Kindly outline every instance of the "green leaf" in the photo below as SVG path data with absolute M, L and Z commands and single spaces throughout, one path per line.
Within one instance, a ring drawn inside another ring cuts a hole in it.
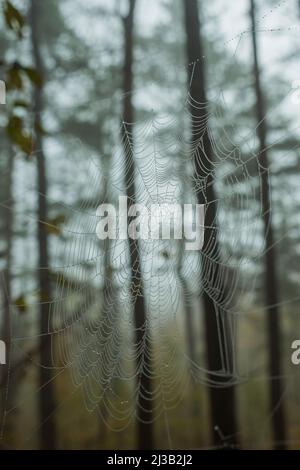
M 4 5 L 4 16 L 7 27 L 16 33 L 19 38 L 22 38 L 22 31 L 25 24 L 25 20 L 23 16 L 19 11 L 18 9 L 14 7 L 12 3 L 8 0 L 5 0 Z
M 27 108 L 29 107 L 29 103 L 23 100 L 17 100 L 13 102 L 12 107 L 15 108 L 19 107 L 23 108 Z
M 26 313 L 28 309 L 28 307 L 26 301 L 24 293 L 23 295 L 22 293 L 19 297 L 14 300 L 14 304 L 20 312 L 21 313 Z
M 17 134 L 21 131 L 23 126 L 23 122 L 21 118 L 17 116 L 11 116 L 7 125 L 7 132 L 9 136 L 12 140 L 14 140 L 16 135 Z
M 21 73 L 21 69 L 14 64 L 7 72 L 7 76 L 6 81 L 7 89 L 14 89 L 21 90 L 23 87 L 23 81 Z
M 17 145 L 26 155 L 30 155 L 32 153 L 34 145 L 33 139 L 31 135 L 27 133 L 24 129 L 23 121 L 20 117 L 16 116 L 11 116 L 7 125 L 6 130 L 9 137 L 11 141 Z
M 64 214 L 60 214 L 55 217 L 51 219 L 48 220 L 45 224 L 45 228 L 48 233 L 54 235 L 58 236 L 62 234 L 62 231 L 60 227 L 66 220 L 66 218 Z
M 22 67 L 23 71 L 28 77 L 33 84 L 40 88 L 43 84 L 43 80 L 41 74 L 36 70 L 32 68 L 28 67 Z

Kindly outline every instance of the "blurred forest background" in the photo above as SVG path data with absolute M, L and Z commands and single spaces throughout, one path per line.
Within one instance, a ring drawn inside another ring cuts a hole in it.
M 292 342 L 300 337 L 300 254 L 299 235 L 300 223 L 299 82 L 300 6 L 298 0 L 277 1 L 125 0 L 3 0 L 1 17 L 0 78 L 6 85 L 6 104 L 1 104 L 0 211 L 0 339 L 6 343 L 6 365 L 0 365 L 0 449 L 112 449 L 159 448 L 188 449 L 234 447 L 245 449 L 300 448 L 300 368 L 291 363 Z M 117 204 L 119 195 L 127 195 L 130 202 L 197 202 L 206 206 L 204 246 L 200 253 L 185 251 L 184 240 L 134 241 L 100 240 L 96 237 L 97 211 L 100 202 Z

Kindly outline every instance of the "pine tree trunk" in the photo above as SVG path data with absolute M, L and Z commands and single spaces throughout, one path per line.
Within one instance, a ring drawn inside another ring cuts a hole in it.
M 235 388 L 229 383 L 232 377 L 233 367 L 232 361 L 233 352 L 231 348 L 233 341 L 231 334 L 229 320 L 226 310 L 220 307 L 226 297 L 225 286 L 223 285 L 220 290 L 219 298 L 215 301 L 205 287 L 203 291 L 203 299 L 205 318 L 207 362 L 209 371 L 209 378 L 216 379 L 215 372 L 221 372 L 225 375 L 216 380 L 222 381 L 222 387 L 210 387 L 210 398 L 212 438 L 215 445 L 221 444 L 217 428 L 225 438 L 230 437 L 232 445 L 236 442 Z M 214 259 L 214 265 L 212 270 L 207 270 L 205 256 L 202 257 L 202 282 L 209 282 L 210 288 L 218 288 L 222 282 L 221 275 L 219 268 L 220 252 L 217 229 L 217 205 L 213 182 L 213 151 L 207 130 L 203 131 L 200 124 L 206 122 L 208 117 L 205 106 L 191 106 L 192 146 L 202 138 L 203 150 L 198 147 L 195 153 L 195 168 L 197 180 L 206 178 L 206 192 L 198 191 L 198 203 L 203 205 L 207 201 L 205 216 L 205 232 L 202 250 L 204 254 L 209 254 L 210 259 Z M 193 99 L 200 103 L 206 103 L 205 74 L 199 16 L 197 0 L 183 0 L 184 6 L 187 43 L 187 54 L 189 75 L 188 80 L 190 94 Z
M 152 371 L 151 350 L 149 338 L 149 331 L 147 331 L 143 283 L 142 279 L 139 246 L 138 240 L 129 239 L 129 245 L 131 269 L 131 284 L 135 329 L 135 343 L 136 353 L 138 357 L 137 362 L 137 366 L 140 371 L 138 379 L 139 383 L 139 394 L 137 406 L 137 437 L 139 449 L 153 449 L 153 421 L 151 377 Z M 129 0 L 129 13 L 124 19 L 124 46 L 125 50 L 123 78 L 123 118 L 122 135 L 126 165 L 126 173 L 125 180 L 128 202 L 128 206 L 135 202 L 136 195 L 135 184 L 135 169 L 133 149 L 133 140 L 128 134 L 129 125 L 133 122 L 133 107 L 132 103 L 133 77 L 132 67 L 133 63 L 133 31 L 134 13 L 136 0 Z M 138 290 L 140 294 L 135 294 Z M 141 369 L 142 360 L 143 364 Z
M 40 369 L 40 385 L 39 402 L 40 420 L 42 424 L 40 433 L 40 445 L 41 449 L 54 449 L 56 440 L 54 419 L 52 414 L 55 410 L 54 388 L 52 379 L 51 364 L 51 336 L 47 334 L 51 324 L 50 311 L 51 289 L 51 284 L 49 268 L 49 250 L 48 235 L 44 223 L 48 218 L 46 164 L 42 137 L 39 130 L 41 127 L 41 114 L 43 110 L 43 106 L 42 87 L 35 87 L 33 99 L 34 115 L 35 116 L 37 173 L 38 199 L 38 231 L 39 269 L 38 273 L 39 277 L 40 307 L 40 351 L 42 367 Z M 44 75 L 43 63 L 39 45 L 39 9 L 42 3 L 38 0 L 31 0 L 30 14 L 31 38 L 34 67 L 42 78 Z
M 187 350 L 189 354 L 189 359 L 194 363 L 196 363 L 196 349 L 194 329 L 193 312 L 193 307 L 191 298 L 192 294 L 190 291 L 188 283 L 183 273 L 185 238 L 180 243 L 177 268 L 177 273 L 182 289 L 183 300 L 184 306 L 184 314 L 186 334 Z M 188 185 L 186 183 L 188 176 L 186 172 L 187 164 L 187 160 L 180 157 L 179 173 L 182 177 L 181 204 L 183 206 L 185 202 L 185 198 L 189 191 Z M 182 121 L 181 126 L 185 125 Z M 184 226 L 183 229 L 184 232 Z
M 281 364 L 280 331 L 278 301 L 278 282 L 276 270 L 277 265 L 276 260 L 276 252 L 274 244 L 274 239 L 271 209 L 270 190 L 268 177 L 269 165 L 266 147 L 267 126 L 265 116 L 265 107 L 260 78 L 260 71 L 258 58 L 256 34 L 255 7 L 254 0 L 250 0 L 250 9 L 253 53 L 254 55 L 254 76 L 256 100 L 257 126 L 257 133 L 259 141 L 259 155 L 262 201 L 265 244 L 265 300 L 267 308 L 267 320 L 269 340 L 269 355 L 270 382 L 271 391 L 270 403 L 272 412 L 273 434 L 276 449 L 284 449 L 286 437 L 283 398 L 283 386 L 281 376 L 282 373 Z
M 105 390 L 102 397 L 102 400 L 99 406 L 99 413 L 102 419 L 99 428 L 99 442 L 103 443 L 107 435 L 108 428 L 105 421 L 109 419 L 109 414 L 106 402 L 112 383 L 106 383 L 109 379 L 111 382 L 111 371 L 113 367 L 114 360 L 114 354 L 109 353 L 104 354 L 104 348 L 108 348 L 111 343 L 111 336 L 119 320 L 118 315 L 120 311 L 118 303 L 118 293 L 117 288 L 114 284 L 113 273 L 113 267 L 111 257 L 112 248 L 110 239 L 106 238 L 103 242 L 102 247 L 104 253 L 102 258 L 103 270 L 102 310 L 101 315 L 102 326 L 100 333 L 103 348 L 100 367 L 100 376 L 104 383 Z M 103 204 L 110 204 L 109 197 L 108 198 L 110 179 L 110 161 L 104 157 L 102 160 L 102 170 L 104 178 L 102 194 L 103 194 Z M 98 119 L 100 122 L 100 115 Z
M 13 228 L 13 205 L 14 207 L 12 190 L 13 180 L 14 154 L 11 144 L 9 145 L 8 154 L 8 163 L 6 183 L 5 200 L 7 201 L 5 209 L 5 224 L 4 228 L 5 232 L 4 235 L 6 244 L 5 263 L 5 267 L 1 281 L 3 304 L 3 317 L 2 334 L 0 338 L 4 340 L 6 347 L 6 364 L 0 366 L 0 385 L 2 386 L 6 384 L 8 379 L 8 374 L 10 363 L 11 335 L 11 264 L 12 250 Z M 4 386 L 3 391 L 3 395 L 7 392 Z M 5 398 L 1 401 L 5 404 Z

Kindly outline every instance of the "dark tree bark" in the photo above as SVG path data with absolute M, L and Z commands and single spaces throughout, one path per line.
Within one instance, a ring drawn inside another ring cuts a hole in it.
M 147 327 L 146 311 L 144 297 L 144 291 L 141 270 L 141 264 L 138 240 L 133 240 L 129 237 L 129 245 L 131 269 L 131 280 L 132 300 L 134 312 L 135 334 L 135 346 L 138 357 L 138 361 L 137 366 L 140 370 L 139 381 L 139 394 L 137 408 L 137 437 L 139 449 L 153 449 L 153 428 L 152 391 L 151 374 L 152 370 L 151 349 Z M 135 169 L 133 145 L 133 139 L 128 133 L 130 124 L 133 123 L 133 107 L 132 102 L 133 80 L 133 33 L 134 13 L 136 0 L 129 0 L 129 10 L 128 14 L 124 19 L 124 45 L 125 51 L 123 77 L 123 91 L 124 95 L 123 102 L 123 133 L 122 137 L 123 141 L 126 167 L 126 172 L 125 181 L 129 206 L 134 202 L 136 197 L 135 182 Z
M 43 141 L 40 130 L 42 127 L 41 118 L 41 114 L 43 110 L 43 88 L 36 86 L 34 90 L 33 103 L 35 122 L 36 137 L 35 141 L 37 153 L 38 193 L 38 231 L 37 231 L 39 255 L 39 271 L 40 313 L 40 331 L 41 337 L 40 351 L 42 367 L 40 369 L 40 383 L 41 387 L 39 395 L 39 403 L 40 419 L 42 424 L 40 434 L 40 447 L 43 449 L 54 449 L 56 437 L 54 419 L 52 415 L 55 409 L 55 404 L 54 389 L 52 380 L 51 363 L 51 336 L 47 334 L 51 323 L 50 312 L 51 288 L 51 282 L 49 268 L 49 249 L 48 236 L 45 223 L 48 219 L 47 192 L 46 161 L 43 146 Z M 38 0 L 31 0 L 31 4 L 29 14 L 29 19 L 31 30 L 31 39 L 33 59 L 36 71 L 43 79 L 44 75 L 44 70 L 42 57 L 39 45 L 39 9 L 42 3 Z
M 184 313 L 185 325 L 186 341 L 188 356 L 191 363 L 190 368 L 192 372 L 197 361 L 196 346 L 195 340 L 196 340 L 195 332 L 194 319 L 194 314 L 192 302 L 192 294 L 189 287 L 187 280 L 183 273 L 184 245 L 184 240 L 181 241 L 180 251 L 178 259 L 177 274 L 181 285 L 183 298 Z M 197 388 L 196 387 L 196 382 L 192 382 L 192 388 L 193 396 L 190 404 L 190 408 L 191 418 L 195 419 L 199 414 L 199 408 L 195 396 Z M 198 433 L 198 429 L 196 428 L 194 433 Z
M 193 362 L 191 363 L 196 363 L 196 351 L 194 322 L 193 319 L 194 315 L 192 301 L 192 297 L 187 280 L 183 272 L 185 240 L 183 239 L 180 243 L 179 253 L 178 257 L 177 272 L 178 277 L 182 289 L 184 312 L 186 334 L 186 338 L 187 350 L 189 354 L 189 359 Z M 181 158 L 179 173 L 183 175 L 182 188 L 181 204 L 183 205 L 185 203 L 184 198 L 188 192 L 188 188 L 185 181 L 187 177 L 185 170 L 187 162 Z M 195 404 L 192 404 L 192 409 L 196 410 Z
M 273 436 L 276 449 L 284 449 L 286 437 L 285 424 L 284 404 L 282 399 L 283 393 L 280 340 L 281 341 L 278 302 L 278 287 L 276 254 L 272 221 L 272 215 L 268 174 L 269 166 L 266 141 L 267 141 L 267 125 L 265 117 L 265 106 L 260 77 L 260 72 L 256 34 L 255 5 L 254 0 L 250 0 L 250 11 L 252 35 L 252 41 L 254 60 L 254 66 L 253 70 L 256 99 L 256 104 L 257 132 L 259 143 L 259 158 L 263 216 L 265 245 L 265 300 L 267 308 L 267 326 L 269 338 L 269 365 L 270 375 L 272 379 L 270 382 L 270 403 L 272 411 Z
M 182 287 L 182 291 L 184 299 L 184 313 L 185 317 L 186 337 L 187 348 L 189 355 L 189 359 L 193 362 L 191 363 L 196 363 L 197 358 L 196 357 L 196 350 L 194 330 L 193 313 L 193 307 L 191 297 L 191 293 L 189 289 L 188 283 L 185 277 L 182 273 L 182 261 L 180 258 L 180 266 L 178 270 L 178 276 Z
M 5 232 L 4 234 L 6 246 L 5 259 L 5 267 L 1 281 L 1 285 L 3 302 L 3 318 L 2 333 L 1 337 L 4 341 L 6 346 L 6 364 L 0 366 L 0 384 L 6 384 L 7 382 L 10 363 L 11 333 L 11 263 L 12 251 L 13 229 L 13 208 L 14 206 L 12 190 L 13 180 L 14 154 L 12 147 L 9 145 L 8 153 L 9 153 L 8 157 L 7 176 L 6 181 L 5 200 L 7 201 L 5 209 L 5 223 L 4 228 Z
M 218 299 L 213 299 L 207 288 L 203 288 L 203 300 L 205 316 L 206 344 L 209 377 L 220 382 L 221 387 L 210 387 L 210 397 L 212 436 L 213 444 L 220 445 L 220 434 L 226 437 L 230 436 L 232 445 L 236 443 L 235 389 L 231 383 L 233 369 L 232 358 L 233 351 L 231 347 L 233 342 L 230 327 L 230 322 L 225 308 L 219 307 L 226 302 L 226 294 L 219 266 L 220 256 L 220 249 L 217 230 L 217 205 L 213 182 L 213 151 L 208 132 L 203 128 L 208 119 L 206 108 L 202 106 L 191 106 L 192 145 L 197 144 L 194 161 L 197 180 L 205 183 L 205 189 L 198 191 L 198 203 L 206 205 L 204 243 L 202 249 L 202 284 L 208 284 L 209 290 L 214 289 L 219 290 Z M 205 72 L 203 58 L 203 49 L 200 30 L 201 30 L 197 0 L 183 0 L 184 8 L 187 43 L 188 75 L 188 84 L 191 97 L 199 103 L 206 103 Z M 210 270 L 208 263 L 212 262 L 206 259 L 206 253 L 214 260 L 214 266 Z M 219 372 L 223 373 L 219 378 L 214 374 Z M 198 145 L 201 138 L 202 145 Z
M 100 335 L 102 340 L 103 348 L 108 348 L 111 343 L 111 336 L 116 327 L 119 317 L 120 308 L 119 307 L 118 288 L 114 283 L 111 240 L 107 237 L 103 242 L 102 246 L 103 254 L 103 276 L 102 299 L 102 306 L 101 313 L 102 323 Z M 105 423 L 109 416 L 108 410 L 105 401 L 109 394 L 108 390 L 110 389 L 112 384 L 106 381 L 111 381 L 111 372 L 115 359 L 114 354 L 106 354 L 102 353 L 100 368 L 101 367 L 100 375 L 105 384 L 106 389 L 103 394 L 102 401 L 99 406 L 99 413 L 102 419 L 99 428 L 99 442 L 104 442 L 108 429 Z M 111 158 L 104 154 L 101 160 L 103 176 L 104 176 L 102 195 L 101 200 L 105 205 L 110 203 L 108 195 L 109 194 Z M 97 120 L 100 122 L 100 115 Z

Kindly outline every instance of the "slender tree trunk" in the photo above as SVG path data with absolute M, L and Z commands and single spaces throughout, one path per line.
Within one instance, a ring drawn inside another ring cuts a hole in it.
M 254 0 L 250 0 L 250 11 L 252 35 L 252 41 L 254 60 L 254 67 L 253 71 L 256 97 L 256 115 L 258 124 L 257 129 L 259 144 L 261 188 L 265 244 L 265 299 L 267 307 L 267 318 L 269 341 L 269 361 L 270 375 L 272 379 L 270 382 L 271 394 L 270 401 L 272 412 L 273 434 L 276 449 L 284 449 L 286 437 L 283 399 L 283 387 L 281 375 L 282 371 L 281 364 L 280 331 L 278 301 L 278 282 L 276 269 L 277 265 L 276 260 L 276 251 L 274 245 L 274 239 L 271 210 L 270 189 L 268 177 L 269 167 L 268 157 L 266 147 L 267 126 L 265 116 L 265 107 L 260 78 L 260 72 L 258 56 L 256 35 L 255 6 Z
M 117 287 L 114 284 L 113 273 L 113 269 L 111 257 L 112 250 L 110 238 L 106 238 L 103 242 L 102 248 L 104 253 L 103 258 L 103 279 L 102 302 L 102 319 L 101 336 L 103 347 L 101 362 L 101 370 L 100 375 L 103 381 L 103 385 L 106 389 L 103 393 L 102 402 L 99 406 L 99 413 L 102 419 L 99 428 L 99 441 L 103 443 L 107 435 L 107 428 L 105 424 L 109 416 L 108 410 L 105 401 L 108 396 L 111 385 L 111 372 L 114 365 L 115 359 L 113 351 L 107 352 L 107 349 L 112 343 L 111 337 L 119 319 L 118 316 L 119 311 Z M 108 192 L 110 180 L 110 160 L 105 156 L 102 160 L 102 169 L 104 177 L 103 188 L 103 196 L 102 200 L 104 204 L 110 203 Z M 106 354 L 104 354 L 104 348 L 106 348 Z M 100 122 L 100 115 L 98 119 Z
M 36 137 L 38 184 L 38 228 L 39 268 L 40 314 L 40 328 L 41 340 L 40 349 L 41 353 L 40 384 L 41 387 L 39 396 L 40 418 L 42 424 L 40 438 L 41 439 L 40 446 L 43 449 L 55 449 L 55 426 L 54 419 L 52 415 L 55 409 L 55 402 L 51 368 L 51 336 L 47 335 L 51 321 L 50 316 L 51 284 L 49 269 L 49 249 L 48 236 L 44 223 L 48 219 L 46 164 L 41 133 L 39 131 L 41 128 L 41 114 L 43 110 L 43 106 L 42 87 L 36 87 L 34 91 L 34 109 Z M 44 76 L 43 63 L 39 45 L 39 9 L 42 3 L 38 0 L 31 0 L 30 15 L 31 37 L 33 58 L 36 69 L 40 76 Z
M 178 276 L 181 283 L 184 300 L 184 308 L 186 331 L 186 337 L 187 347 L 189 354 L 189 358 L 193 364 L 191 367 L 193 370 L 194 364 L 197 360 L 196 356 L 195 337 L 194 333 L 193 308 L 191 298 L 191 293 L 189 289 L 188 283 L 183 274 L 182 273 L 182 268 L 180 267 L 178 271 Z
M 0 338 L 4 340 L 6 347 L 6 364 L 0 366 L 0 385 L 7 383 L 10 362 L 11 334 L 11 260 L 12 250 L 13 228 L 13 205 L 14 207 L 12 190 L 13 180 L 14 154 L 11 144 L 9 147 L 8 163 L 6 185 L 5 198 L 7 201 L 5 211 L 5 231 L 4 235 L 6 244 L 5 267 L 1 281 L 2 294 L 3 300 L 3 323 L 2 328 L 3 336 Z M 3 394 L 5 394 L 7 390 L 3 389 Z M 5 398 L 2 402 L 5 403 Z
M 197 360 L 195 338 L 194 315 L 191 294 L 188 283 L 182 271 L 183 270 L 184 250 L 184 240 L 185 239 L 181 240 L 180 251 L 178 261 L 177 271 L 179 280 L 182 288 L 183 301 L 184 307 L 184 315 L 186 335 L 186 341 L 189 358 L 191 362 L 191 367 L 190 365 L 191 372 L 193 371 Z M 199 415 L 199 410 L 196 398 L 197 385 L 194 380 L 192 383 L 192 394 L 191 399 L 189 404 L 190 408 L 191 418 L 194 419 Z M 198 433 L 197 426 L 194 431 L 194 432 Z
M 110 375 L 111 368 L 114 362 L 110 360 L 110 355 L 104 353 L 104 348 L 106 348 L 107 343 L 111 341 L 112 330 L 116 321 L 116 314 L 117 308 L 115 303 L 116 301 L 112 283 L 113 282 L 111 264 L 111 247 L 110 241 L 108 238 L 104 240 L 103 246 L 104 254 L 103 260 L 104 270 L 104 275 L 102 297 L 102 314 L 103 328 L 101 328 L 101 337 L 103 348 L 100 367 L 101 367 L 101 377 L 103 381 L 103 386 L 109 389 L 108 385 L 106 384 L 106 380 L 111 380 Z M 99 428 L 99 434 L 100 442 L 103 442 L 107 435 L 107 427 L 104 425 L 109 415 L 105 403 L 106 398 L 108 394 L 107 390 L 103 392 L 102 402 L 99 406 L 99 413 L 102 419 Z M 106 194 L 106 188 L 103 193 Z
M 187 349 L 189 354 L 189 358 L 194 364 L 196 361 L 196 350 L 194 329 L 193 320 L 193 307 L 191 299 L 191 294 L 188 283 L 185 277 L 183 272 L 184 256 L 184 252 L 185 240 L 183 239 L 180 243 L 178 260 L 177 269 L 177 273 L 182 289 L 183 300 L 184 308 L 184 313 L 186 333 L 186 337 Z M 179 173 L 183 176 L 183 185 L 182 192 L 181 201 L 182 207 L 185 202 L 184 198 L 188 191 L 185 181 L 186 176 L 185 172 L 185 168 L 186 162 L 181 158 Z
M 236 442 L 235 389 L 230 383 L 233 368 L 232 359 L 233 352 L 232 347 L 233 341 L 230 329 L 229 319 L 225 308 L 220 307 L 227 300 L 219 266 L 220 252 L 217 229 L 217 205 L 213 182 L 213 152 L 208 132 L 203 127 L 208 119 L 206 108 L 200 105 L 191 106 L 192 145 L 198 144 L 195 150 L 195 168 L 197 179 L 206 182 L 206 189 L 198 192 L 198 204 L 206 204 L 204 244 L 202 250 L 204 254 L 202 258 L 202 284 L 208 284 L 210 289 L 219 290 L 218 297 L 215 301 L 204 285 L 203 300 L 205 315 L 205 320 L 207 359 L 209 371 L 209 378 L 216 379 L 214 372 L 221 372 L 225 375 L 217 379 L 223 387 L 210 386 L 210 397 L 212 436 L 213 441 L 216 445 L 220 444 L 220 439 L 216 429 L 226 438 L 230 436 L 232 445 Z M 188 79 L 189 89 L 191 97 L 199 103 L 206 103 L 205 76 L 198 6 L 197 0 L 183 0 L 184 6 L 187 43 L 187 53 L 189 74 Z M 209 258 L 214 260 L 212 267 L 207 264 L 212 262 L 204 256 L 209 253 Z
M 129 245 L 131 268 L 131 279 L 132 299 L 134 312 L 135 332 L 135 346 L 138 359 L 137 365 L 139 372 L 139 394 L 137 408 L 137 436 L 139 449 L 152 449 L 154 444 L 153 439 L 153 421 L 151 377 L 152 370 L 151 351 L 149 336 L 149 330 L 146 323 L 146 311 L 144 297 L 144 291 L 141 270 L 141 264 L 138 240 L 133 240 L 129 237 Z M 136 0 L 129 0 L 129 13 L 124 19 L 124 45 L 125 49 L 123 90 L 124 94 L 123 105 L 123 140 L 126 168 L 125 182 L 129 207 L 134 202 L 136 197 L 135 182 L 135 169 L 133 149 L 133 138 L 128 134 L 129 126 L 133 121 L 133 107 L 132 103 L 133 77 L 132 67 L 133 63 L 133 31 L 134 13 Z

